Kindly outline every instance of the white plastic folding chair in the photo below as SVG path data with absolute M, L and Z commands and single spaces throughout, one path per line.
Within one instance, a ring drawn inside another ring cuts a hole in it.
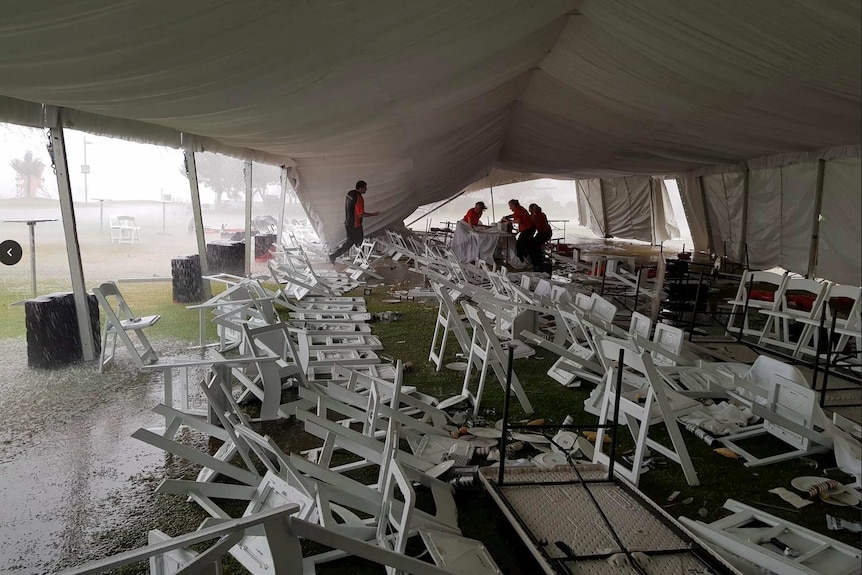
M 120 239 L 120 230 L 121 228 L 118 216 L 114 215 L 109 215 L 109 226 L 110 238 L 112 243 L 118 243 Z
M 131 216 L 116 216 L 119 224 L 119 233 L 118 244 L 128 244 L 132 245 L 136 243 L 141 244 L 140 228 L 136 223 L 135 218 Z
M 396 458 L 389 466 L 383 485 L 383 500 L 377 523 L 376 540 L 381 547 L 402 555 L 406 554 L 408 538 L 418 532 L 414 524 L 414 511 L 416 503 L 416 496 L 407 472 Z M 439 565 L 454 573 L 465 575 L 493 575 L 502 573 L 482 543 L 450 532 L 443 532 L 426 528 L 421 533 L 422 539 L 429 550 L 431 558 Z M 400 575 L 404 572 L 393 567 L 386 566 L 387 575 Z M 396 508 L 392 502 L 403 500 L 404 503 Z
M 759 340 L 759 345 L 768 345 L 796 351 L 802 335 L 794 342 L 791 336 L 791 325 L 802 320 L 813 320 L 819 318 L 824 303 L 827 299 L 832 284 L 812 279 L 798 278 L 788 278 L 779 288 L 775 294 L 772 309 L 759 310 L 759 313 L 768 316 Z M 804 297 L 806 305 L 810 300 L 810 309 L 798 309 L 793 305 L 794 297 Z M 801 332 L 807 330 L 804 323 Z
M 437 296 L 439 304 L 437 316 L 428 359 L 435 364 L 436 371 L 441 371 L 443 364 L 449 333 L 453 333 L 461 351 L 465 356 L 469 354 L 470 336 L 467 331 L 468 319 L 459 313 L 450 291 L 439 283 L 431 281 L 432 288 Z
M 753 426 L 733 435 L 721 438 L 721 443 L 745 458 L 745 465 L 751 467 L 760 466 L 822 452 L 829 451 L 832 445 L 832 438 L 821 431 L 817 431 L 817 418 L 826 419 L 819 410 L 816 392 L 809 388 L 803 374 L 792 366 L 784 364 L 783 369 L 776 366 L 776 370 L 769 373 L 766 380 L 765 400 L 756 400 L 751 403 L 752 412 L 763 419 L 763 424 Z M 763 457 L 757 457 L 738 443 L 742 440 L 766 434 L 773 436 L 783 441 L 790 446 L 790 450 Z M 767 377 L 767 374 L 761 374 L 761 380 Z
M 461 393 L 457 395 L 440 402 L 438 408 L 443 409 L 466 400 L 474 405 L 473 414 L 479 414 L 479 409 L 489 368 L 491 369 L 502 387 L 506 388 L 508 357 L 494 331 L 489 319 L 483 311 L 465 303 L 462 305 L 469 319 L 473 331 L 468 358 L 467 367 Z M 513 369 L 511 380 L 511 386 L 525 413 L 532 414 L 534 410 L 517 376 Z M 479 378 L 478 387 L 475 393 L 470 389 L 473 367 L 479 370 Z
M 116 283 L 112 282 L 106 282 L 92 290 L 105 315 L 105 320 L 102 330 L 101 352 L 100 359 L 100 373 L 114 360 L 118 337 L 132 356 L 133 360 L 138 360 L 143 364 L 150 364 L 158 361 L 158 357 L 144 331 L 157 323 L 160 319 L 161 315 L 152 315 L 136 317 L 126 302 Z M 140 349 L 131 338 L 130 334 L 137 338 Z
M 751 328 L 748 321 L 754 311 L 773 309 L 774 302 L 774 294 L 779 291 L 784 283 L 788 278 L 788 274 L 779 274 L 772 272 L 746 270 L 742 275 L 736 295 L 733 299 L 728 300 L 727 304 L 732 306 L 726 329 L 727 334 L 732 336 L 743 335 L 761 336 L 764 330 Z M 737 316 L 743 316 L 738 326 L 737 324 Z
M 831 329 L 833 316 L 835 316 L 835 332 L 838 338 L 833 347 L 836 354 L 842 354 L 846 352 L 849 341 L 855 341 L 855 362 L 848 362 L 857 367 L 862 363 L 862 299 L 862 287 L 836 284 L 832 284 L 819 312 L 811 317 L 797 319 L 804 327 L 794 351 L 794 357 L 800 357 L 804 355 L 816 355 L 818 346 L 819 328 L 822 319 L 823 326 L 826 330 Z M 839 313 L 837 309 L 842 305 L 848 308 L 845 312 Z
M 614 421 L 614 411 L 618 393 L 620 423 L 626 425 L 635 444 L 634 452 L 630 465 L 622 462 L 615 462 L 615 470 L 634 485 L 638 484 L 648 449 L 654 451 L 679 464 L 689 485 L 699 485 L 699 481 L 678 425 L 675 414 L 668 396 L 675 392 L 665 389 L 665 385 L 659 376 L 652 361 L 647 353 L 638 351 L 628 342 L 597 337 L 597 344 L 608 367 L 605 378 L 605 388 L 599 420 L 600 426 Z M 622 369 L 634 371 L 646 382 L 645 387 L 632 391 L 617 388 L 618 372 Z M 593 462 L 609 465 L 611 456 L 605 452 L 604 442 L 605 428 L 599 428 Z M 671 446 L 666 446 L 649 437 L 650 426 L 663 422 L 670 438 Z M 624 353 L 621 365 L 617 363 L 621 349 Z

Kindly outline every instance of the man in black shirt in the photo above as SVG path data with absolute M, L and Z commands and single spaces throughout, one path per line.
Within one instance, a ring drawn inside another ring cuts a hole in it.
M 362 224 L 365 217 L 377 216 L 381 212 L 365 212 L 363 195 L 367 192 L 367 183 L 361 180 L 356 182 L 355 188 L 347 193 L 345 203 L 345 226 L 347 238 L 336 251 L 329 255 L 330 262 L 334 263 L 336 259 L 348 251 L 353 245 L 360 246 L 364 238 L 364 234 Z

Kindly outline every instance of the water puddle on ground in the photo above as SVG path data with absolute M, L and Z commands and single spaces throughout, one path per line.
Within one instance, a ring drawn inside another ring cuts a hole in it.
M 50 572 L 120 551 L 131 542 L 118 541 L 112 531 L 133 523 L 143 523 L 143 535 L 152 524 L 148 516 L 156 484 L 165 475 L 168 458 L 160 451 L 130 437 L 137 428 L 163 425 L 163 421 L 149 410 L 162 399 L 161 377 L 140 374 L 129 358 L 118 354 L 118 360 L 103 374 L 98 373 L 98 361 L 52 370 L 27 368 L 27 345 L 23 338 L 2 341 L 3 353 L 0 359 L 0 542 L 0 573 L 31 574 Z M 144 539 L 132 542 L 133 546 L 146 544 Z

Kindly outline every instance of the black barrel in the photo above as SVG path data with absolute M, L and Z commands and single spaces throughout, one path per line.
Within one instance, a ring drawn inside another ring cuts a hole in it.
M 259 234 L 254 236 L 254 256 L 257 260 L 263 257 L 269 252 L 270 247 L 274 244 L 276 238 L 276 234 Z
M 233 240 L 215 240 L 207 244 L 207 259 L 210 273 L 225 273 L 240 276 L 245 276 L 245 242 Z
M 83 354 L 74 299 L 72 292 L 56 292 L 25 301 L 25 321 L 27 337 L 28 367 L 51 368 L 64 366 L 81 361 Z M 88 307 L 94 343 L 94 353 L 97 357 L 100 353 L 100 323 L 98 303 L 94 295 L 88 295 Z
M 203 282 L 199 255 L 182 256 L 178 257 L 171 260 L 172 278 L 172 290 L 174 303 L 199 303 L 204 300 L 203 293 Z

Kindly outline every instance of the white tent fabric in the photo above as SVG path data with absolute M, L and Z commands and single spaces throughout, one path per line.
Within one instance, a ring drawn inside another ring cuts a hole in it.
M 745 173 L 724 173 L 722 174 L 703 176 L 704 195 L 707 203 L 707 216 L 711 222 L 710 230 L 712 234 L 712 244 L 717 253 L 728 256 L 732 261 L 742 261 L 744 236 L 742 232 L 744 207 L 745 202 L 744 193 Z
M 777 266 L 805 275 L 813 271 L 818 276 L 837 282 L 859 285 L 862 278 L 862 234 L 859 223 L 862 210 L 862 160 L 857 150 L 854 156 L 836 158 L 830 153 L 760 159 L 750 162 L 749 180 L 748 202 L 744 196 L 745 165 L 731 167 L 731 172 L 702 174 L 703 189 L 701 196 L 700 179 L 696 177 L 683 178 L 678 181 L 696 249 L 722 254 L 726 242 L 728 256 L 747 263 L 753 269 L 766 269 Z M 820 159 L 824 162 L 824 175 L 816 266 L 816 270 L 808 270 L 813 241 L 818 165 Z
M 652 197 L 653 233 L 653 243 L 660 243 L 669 239 L 680 237 L 680 229 L 672 205 L 667 187 L 663 179 L 651 179 L 653 198 Z
M 821 212 L 822 220 L 819 227 L 819 246 L 816 275 L 840 283 L 855 285 L 862 285 L 862 226 L 859 221 L 862 207 L 862 161 L 859 157 L 828 161 L 825 167 Z
M 590 179 L 588 180 L 577 180 L 577 186 L 579 197 L 579 211 L 583 216 L 583 220 L 581 224 L 589 228 L 597 235 L 601 237 L 606 237 L 606 227 L 604 207 L 601 188 L 602 186 L 599 179 Z
M 666 187 L 662 180 L 650 178 L 646 175 L 624 178 L 577 180 L 578 205 L 581 219 L 580 224 L 585 226 L 601 237 L 616 237 L 638 240 L 658 244 L 672 237 L 678 237 L 678 230 Z
M 676 174 L 763 158 L 859 144 L 862 139 L 862 4 L 857 0 L 666 1 L 662 0 L 459 0 L 339 2 L 231 2 L 144 0 L 117 3 L 94 0 L 68 0 L 61 3 L 28 2 L 5 10 L 0 28 L 0 120 L 50 126 L 56 121 L 98 133 L 197 150 L 216 151 L 290 167 L 297 193 L 324 237 L 334 243 L 342 238 L 343 197 L 357 179 L 369 181 L 368 206 L 385 214 L 368 222 L 368 232 L 398 223 L 418 206 L 446 198 L 497 169 L 549 177 L 614 179 L 636 175 Z M 614 189 L 616 204 L 605 207 L 608 223 L 642 237 L 650 231 L 642 198 Z M 779 248 L 764 246 L 761 261 L 796 259 L 795 231 Z M 787 200 L 802 191 L 784 183 Z M 777 200 L 757 197 L 752 202 L 771 206 Z

